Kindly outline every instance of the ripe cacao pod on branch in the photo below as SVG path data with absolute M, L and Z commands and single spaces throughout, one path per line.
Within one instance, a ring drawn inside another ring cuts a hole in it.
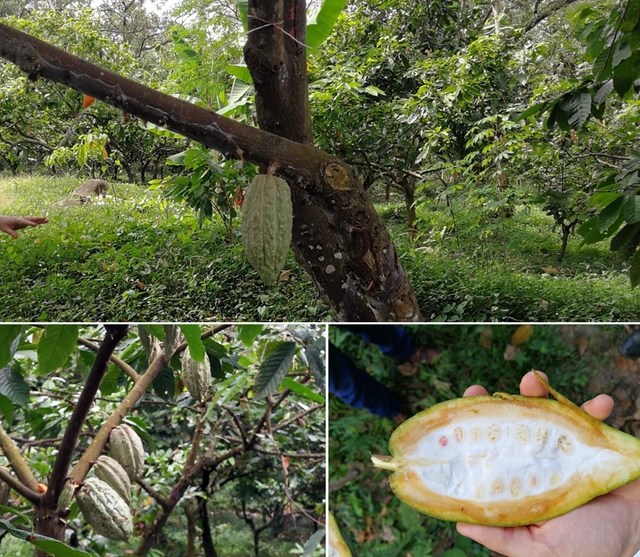
M 199 362 L 191 357 L 188 347 L 184 352 L 182 358 L 182 378 L 189 393 L 195 400 L 200 401 L 204 398 L 208 391 L 211 384 L 211 374 L 210 363 L 208 355 L 205 352 L 204 363 Z
M 242 207 L 241 235 L 246 256 L 266 284 L 271 285 L 275 283 L 281 271 L 285 264 L 291 241 L 292 233 L 293 213 L 290 188 L 283 179 L 268 174 L 256 176 L 246 191 Z
M 132 428 L 125 424 L 121 424 L 113 429 L 110 434 L 110 454 L 125 470 L 131 481 L 135 480 L 142 470 L 145 454 L 141 439 L 138 435 Z
M 93 528 L 96 533 L 112 540 L 127 541 L 131 536 L 133 529 L 131 511 L 126 503 L 108 484 L 97 478 L 88 478 L 77 492 L 76 497 L 79 509 L 85 519 Z
M 180 325 L 164 325 L 165 338 L 164 339 L 164 359 L 165 363 L 169 362 L 178 346 L 184 341 L 184 336 L 179 326 Z
M 106 483 L 117 492 L 120 497 L 129 505 L 131 501 L 131 482 L 127 473 L 117 460 L 105 455 L 101 455 L 93 466 L 93 470 L 98 478 Z

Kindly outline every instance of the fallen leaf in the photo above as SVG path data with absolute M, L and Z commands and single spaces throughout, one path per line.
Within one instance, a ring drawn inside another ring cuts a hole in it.
M 448 392 L 451 390 L 451 383 L 439 380 L 440 379 L 434 378 L 433 378 L 432 382 L 434 387 L 439 390 L 443 391 Z
M 505 361 L 513 361 L 517 358 L 515 357 L 521 353 L 521 349 L 517 347 L 510 344 L 506 347 L 503 357 Z
M 289 281 L 291 272 L 290 270 L 284 270 L 280 272 L 279 279 L 282 281 Z
M 379 536 L 380 539 L 388 543 L 390 543 L 396 540 L 396 538 L 393 533 L 391 528 L 387 525 L 386 524 L 382 526 L 382 531 Z
M 584 356 L 588 348 L 589 342 L 587 338 L 585 337 L 580 337 L 573 340 L 572 343 L 577 348 L 579 356 Z
M 633 360 L 622 356 L 618 356 L 615 360 L 615 364 L 617 368 L 623 371 L 628 372 L 633 372 L 640 371 L 640 368 L 637 363 Z
M 490 348 L 493 343 L 492 337 L 493 333 L 491 327 L 485 327 L 482 331 L 480 336 L 479 343 L 482 346 L 486 348 Z
M 520 345 L 529 339 L 532 335 L 534 330 L 532 326 L 527 324 L 527 325 L 520 325 L 512 335 L 511 340 L 511 345 L 516 346 Z
M 555 276 L 561 273 L 561 270 L 555 267 L 540 267 L 543 272 L 553 276 Z
M 397 366 L 397 370 L 399 371 L 402 376 L 409 377 L 415 375 L 418 370 L 417 366 L 409 362 L 407 362 Z

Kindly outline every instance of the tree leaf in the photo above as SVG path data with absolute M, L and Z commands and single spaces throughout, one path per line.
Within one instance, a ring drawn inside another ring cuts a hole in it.
M 293 342 L 284 342 L 279 345 L 267 359 L 261 364 L 259 372 L 254 384 L 255 398 L 260 399 L 276 392 L 280 384 L 290 369 L 292 361 L 296 351 L 296 344 Z
M 4 395 L 13 403 L 19 406 L 24 407 L 28 406 L 29 400 L 29 387 L 19 370 L 12 366 L 7 366 L 0 369 L 0 394 Z
M 591 112 L 591 106 L 592 98 L 590 93 L 584 90 L 576 92 L 572 95 L 564 102 L 562 104 L 562 109 L 567 113 L 568 121 L 572 128 L 576 130 L 580 129 L 589 117 Z
M 162 400 L 170 400 L 174 398 L 176 386 L 174 374 L 173 370 L 167 366 L 163 366 L 163 367 L 156 377 L 153 382 L 153 390 Z
M 602 233 L 606 233 L 620 217 L 624 202 L 624 198 L 622 197 L 616 199 L 604 208 L 603 209 L 598 216 L 598 230 Z
M 74 325 L 47 325 L 39 342 L 37 350 L 38 356 L 38 371 L 42 376 L 62 367 L 70 356 L 76 346 L 78 335 L 78 326 Z
M 633 195 L 628 197 L 624 207 L 624 218 L 627 223 L 632 224 L 640 222 L 640 195 Z
M 3 367 L 11 361 L 16 351 L 20 341 L 20 337 L 23 330 L 23 326 L 17 325 L 0 325 L 0 367 Z
M 312 557 L 315 549 L 317 548 L 322 540 L 324 540 L 325 534 L 325 529 L 320 529 L 312 534 L 305 543 L 303 550 L 303 557 Z
M 193 359 L 201 363 L 204 363 L 205 349 L 201 338 L 202 330 L 199 324 L 182 324 L 180 327 L 188 344 L 190 354 Z
M 640 282 L 640 251 L 636 251 L 635 255 L 633 257 L 631 262 L 630 273 L 630 280 L 632 288 L 635 288 Z
M 238 14 L 242 23 L 245 33 L 248 29 L 248 0 L 236 0 L 236 4 L 238 9 Z
M 145 324 L 141 326 L 151 335 L 162 341 L 164 338 L 165 334 L 163 326 L 159 324 Z
M 0 412 L 8 424 L 12 424 L 13 410 L 13 405 L 9 399 L 5 395 L 0 395 Z
M 640 222 L 632 225 L 628 224 L 621 228 L 619 232 L 612 238 L 610 245 L 610 251 L 621 251 L 625 252 L 629 255 L 634 252 L 640 239 Z
M 321 392 L 325 392 L 325 379 L 326 375 L 325 370 L 325 360 L 322 353 L 325 349 L 325 338 L 322 337 L 317 340 L 311 345 L 305 348 L 304 354 L 314 376 L 314 379 Z
M 306 32 L 306 43 L 309 49 L 316 49 L 330 34 L 334 27 L 338 17 L 347 4 L 347 0 L 324 0 L 318 12 L 311 16 L 308 22 Z
M 252 84 L 252 77 L 248 68 L 245 64 L 230 64 L 225 67 L 227 71 L 238 79 L 247 84 Z
M 284 377 L 282 380 L 281 385 L 286 388 L 299 395 L 312 401 L 319 403 L 324 403 L 325 398 L 312 390 L 308 387 L 288 377 Z
M 256 325 L 238 325 L 237 328 L 238 333 L 238 337 L 243 344 L 248 348 L 252 346 L 256 338 L 264 329 L 263 325 L 258 324 Z

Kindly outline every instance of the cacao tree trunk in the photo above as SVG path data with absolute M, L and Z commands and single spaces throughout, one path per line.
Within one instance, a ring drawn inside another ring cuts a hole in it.
M 58 82 L 117 107 L 132 115 L 179 133 L 228 156 L 256 164 L 264 171 L 270 166 L 291 185 L 294 205 L 293 250 L 299 263 L 307 270 L 321 295 L 333 309 L 339 321 L 419 321 L 421 316 L 416 299 L 389 235 L 354 172 L 342 161 L 313 147 L 306 82 L 305 0 L 274 0 L 270 2 L 249 0 L 250 31 L 245 51 L 246 61 L 254 80 L 259 125 L 264 129 L 256 129 L 163 94 L 82 60 L 31 36 L 0 23 L 0 56 L 18 65 L 33 80 L 44 78 Z

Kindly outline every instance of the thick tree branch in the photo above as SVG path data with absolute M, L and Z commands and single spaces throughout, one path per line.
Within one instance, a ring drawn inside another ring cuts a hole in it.
M 38 488 L 38 482 L 33 474 L 21 452 L 2 426 L 0 426 L 0 447 L 3 453 L 8 460 L 21 483 L 32 491 L 37 492 Z
M 137 372 L 134 369 L 121 359 L 113 355 L 110 357 L 110 361 L 123 371 L 134 383 L 138 380 L 139 376 Z M 79 337 L 77 342 L 81 345 L 86 347 L 95 352 L 98 352 L 99 348 L 99 345 L 87 339 Z
M 107 369 L 110 358 L 119 343 L 127 334 L 129 330 L 129 325 L 106 325 L 105 330 L 105 336 L 101 344 L 77 403 L 73 411 L 58 450 L 58 454 L 54 463 L 48 484 L 48 490 L 43 501 L 45 506 L 52 505 L 56 503 L 63 488 L 72 457 L 79 438 L 80 432 L 91 409 L 96 395 Z
M 578 0 L 558 0 L 552 3 L 540 12 L 535 11 L 535 17 L 527 23 L 526 23 L 524 27 L 524 31 L 527 32 L 531 30 L 535 27 L 540 23 L 556 12 L 573 3 Z M 536 9 L 537 11 L 537 4 Z

